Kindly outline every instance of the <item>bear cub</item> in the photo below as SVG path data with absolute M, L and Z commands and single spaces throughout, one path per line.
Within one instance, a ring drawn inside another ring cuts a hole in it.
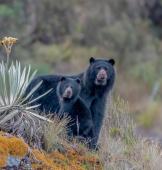
M 75 80 L 74 78 L 62 77 L 60 80 L 60 81 L 57 86 L 57 94 L 59 101 L 60 107 L 59 114 L 62 115 L 66 114 L 66 115 L 70 116 L 71 120 L 69 124 L 69 136 L 79 136 L 89 140 L 89 138 L 91 142 L 89 143 L 93 143 L 92 141 L 94 137 L 93 126 L 92 118 L 91 113 L 84 102 L 79 96 L 80 90 L 81 90 L 80 79 L 76 78 Z

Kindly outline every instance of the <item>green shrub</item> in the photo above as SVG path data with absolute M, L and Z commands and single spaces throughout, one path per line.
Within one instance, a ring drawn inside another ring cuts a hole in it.
M 154 102 L 156 101 L 148 103 L 147 108 L 142 113 L 141 112 L 137 118 L 137 123 L 138 121 L 139 125 L 145 128 L 149 128 L 153 127 L 153 126 L 156 122 L 157 118 L 158 119 L 160 112 L 160 103 L 158 102 Z
M 15 11 L 10 7 L 6 5 L 0 5 L 0 16 L 3 17 L 13 17 L 11 16 L 15 15 Z
M 154 84 L 160 77 L 159 77 L 160 75 L 158 73 L 158 68 L 156 67 L 156 63 L 153 61 L 149 61 L 145 62 L 139 63 L 133 67 L 130 71 L 130 73 L 133 77 L 138 78 L 138 79 L 143 81 L 144 82 L 148 85 L 149 85 L 150 88 L 152 88 Z

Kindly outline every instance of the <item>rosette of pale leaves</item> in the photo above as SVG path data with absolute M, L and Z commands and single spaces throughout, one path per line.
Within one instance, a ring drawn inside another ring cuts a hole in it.
M 19 135 L 26 139 L 28 143 L 32 143 L 34 140 L 37 145 L 38 145 L 41 136 L 40 133 L 42 133 L 42 129 L 41 123 L 45 121 L 46 122 L 50 122 L 50 120 L 43 116 L 39 115 L 35 109 L 40 105 L 32 105 L 32 103 L 47 94 L 49 91 L 34 99 L 32 101 L 28 100 L 34 92 L 38 89 L 42 82 L 38 83 L 27 95 L 24 95 L 26 89 L 28 85 L 33 78 L 35 76 L 36 72 L 31 73 L 31 68 L 30 66 L 22 68 L 21 63 L 16 61 L 16 64 L 12 63 L 11 65 L 8 65 L 3 62 L 0 63 L 0 129 L 9 132 Z

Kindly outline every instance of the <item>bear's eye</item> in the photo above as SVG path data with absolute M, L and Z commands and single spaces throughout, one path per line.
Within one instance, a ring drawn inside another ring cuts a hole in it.
M 100 70 L 102 68 L 99 66 L 95 68 L 98 70 Z

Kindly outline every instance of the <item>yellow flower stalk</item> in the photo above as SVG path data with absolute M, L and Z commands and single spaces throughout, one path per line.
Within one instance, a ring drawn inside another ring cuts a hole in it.
M 1 42 L 2 45 L 11 46 L 16 43 L 18 39 L 17 38 L 9 37 L 4 37 Z
M 9 58 L 11 51 L 13 45 L 16 44 L 16 43 L 18 39 L 13 37 L 5 37 L 0 41 L 2 42 L 0 42 L 2 46 L 4 46 L 7 56 L 7 64 L 8 66 Z

